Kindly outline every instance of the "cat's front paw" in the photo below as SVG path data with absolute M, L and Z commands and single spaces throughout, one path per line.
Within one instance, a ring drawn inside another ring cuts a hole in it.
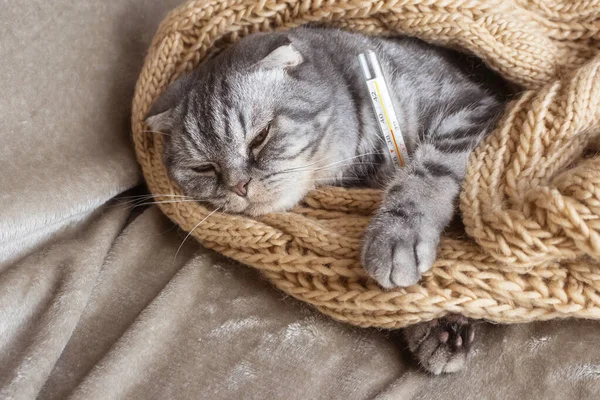
M 409 218 L 404 218 L 390 213 L 382 212 L 374 218 L 366 232 L 362 252 L 362 264 L 370 275 L 374 279 L 384 288 L 405 287 L 418 283 L 422 273 L 428 271 L 435 261 L 441 230 L 434 225 L 428 223 L 426 217 L 414 215 Z
M 418 324 L 405 328 L 404 335 L 410 350 L 423 368 L 432 374 L 451 373 L 463 369 L 472 353 L 472 347 L 475 336 L 474 325 L 467 318 L 461 315 L 451 315 L 446 317 Z

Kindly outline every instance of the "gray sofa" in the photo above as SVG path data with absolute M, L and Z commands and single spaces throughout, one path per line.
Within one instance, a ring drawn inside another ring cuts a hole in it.
M 152 204 L 136 208 L 131 196 L 139 194 L 142 181 L 129 138 L 129 111 L 134 84 L 147 47 L 162 17 L 180 0 L 64 1 L 4 2 L 0 9 L 0 122 L 3 142 L 0 148 L 0 398 L 5 399 L 368 399 L 497 399 L 600 398 L 600 324 L 589 321 L 574 320 L 511 326 L 495 326 L 482 323 L 478 328 L 479 341 L 468 370 L 452 375 L 432 377 L 418 370 L 409 357 L 397 333 L 354 328 L 334 321 L 275 290 L 251 269 L 226 260 L 188 239 Z

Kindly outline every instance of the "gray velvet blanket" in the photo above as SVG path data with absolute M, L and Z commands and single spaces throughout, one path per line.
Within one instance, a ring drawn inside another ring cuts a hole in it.
M 368 399 L 497 399 L 600 398 L 600 324 L 578 320 L 511 326 L 479 325 L 479 342 L 469 369 L 455 375 L 431 377 L 419 371 L 410 360 L 397 333 L 360 329 L 337 323 L 275 290 L 251 269 L 226 260 L 206 250 L 177 230 L 154 206 L 134 208 L 126 192 L 142 183 L 129 140 L 129 106 L 135 81 L 147 47 L 160 20 L 179 0 L 154 1 L 146 0 L 97 1 L 33 0 L 26 2 L 3 2 L 0 6 L 0 124 L 3 142 L 0 148 L 0 399 Z

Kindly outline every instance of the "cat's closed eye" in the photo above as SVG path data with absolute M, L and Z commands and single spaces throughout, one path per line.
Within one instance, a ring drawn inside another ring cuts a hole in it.
M 214 174 L 216 171 L 216 167 L 212 164 L 206 164 L 204 165 L 196 166 L 191 168 L 193 171 L 199 174 L 205 174 L 203 175 Z
M 253 140 L 250 145 L 251 149 L 256 149 L 262 145 L 266 139 L 268 135 L 271 126 L 271 122 L 266 127 L 262 129 L 262 130 Z

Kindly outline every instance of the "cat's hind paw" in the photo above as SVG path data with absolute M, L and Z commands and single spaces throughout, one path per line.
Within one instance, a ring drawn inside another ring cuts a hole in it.
M 404 334 L 410 350 L 423 368 L 434 375 L 456 372 L 463 369 L 472 353 L 472 347 L 475 337 L 475 330 L 472 322 L 462 315 L 451 315 L 446 317 L 418 324 L 405 328 Z

